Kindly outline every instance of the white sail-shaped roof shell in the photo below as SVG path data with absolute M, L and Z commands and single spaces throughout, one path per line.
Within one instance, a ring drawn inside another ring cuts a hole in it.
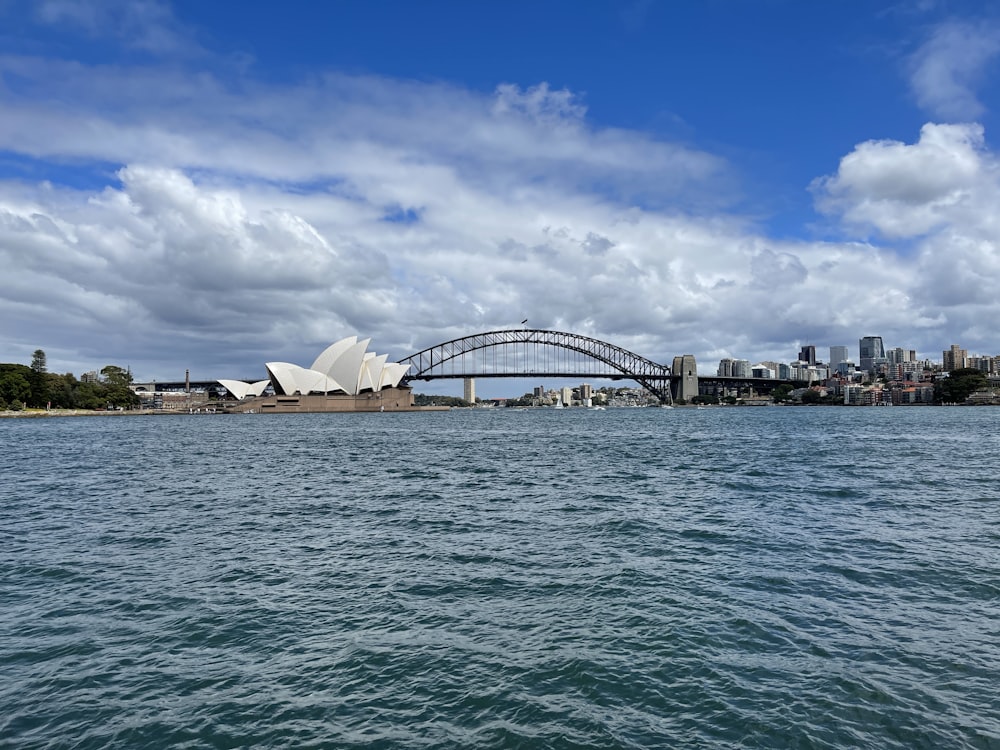
M 244 399 L 248 395 L 251 384 L 245 382 L 225 379 L 221 379 L 217 381 L 230 393 L 236 398 L 240 400 Z
M 219 379 L 218 382 L 230 393 L 236 398 L 240 400 L 245 398 L 249 395 L 260 396 L 270 383 L 270 380 L 264 380 L 253 383 L 247 383 L 243 381 L 231 380 L 225 380 Z
M 411 366 L 397 363 L 388 363 L 383 366 L 380 376 L 378 387 L 379 390 L 389 387 L 396 387 Z
M 380 380 L 388 355 L 372 355 L 366 358 L 363 364 L 363 368 L 359 380 L 359 392 L 366 390 L 376 391 L 380 389 Z
M 339 357 L 351 347 L 357 343 L 357 336 L 351 336 L 340 340 L 332 344 L 319 355 L 313 363 L 310 369 L 327 374 L 332 376 L 331 371 L 333 365 Z
M 273 362 L 265 365 L 273 380 L 276 381 L 282 392 L 287 395 L 317 393 L 327 393 L 346 390 L 337 381 L 324 373 L 283 362 Z
M 367 347 L 371 339 L 365 339 L 347 348 L 333 363 L 328 373 L 335 380 L 340 383 L 346 392 L 353 395 L 357 394 Z
M 270 379 L 265 379 L 251 384 L 248 394 L 260 397 L 271 383 Z

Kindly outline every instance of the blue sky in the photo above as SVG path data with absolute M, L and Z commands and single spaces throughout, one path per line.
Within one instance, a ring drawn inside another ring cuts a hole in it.
M 307 363 L 330 341 L 352 334 L 373 337 L 372 348 L 400 357 L 445 339 L 520 322 L 608 339 L 658 361 L 693 352 L 706 372 L 723 356 L 788 361 L 802 344 L 856 346 L 869 334 L 934 359 L 953 342 L 981 354 L 1000 354 L 994 321 L 1000 319 L 999 231 L 992 214 L 1000 185 L 994 147 L 1000 59 L 1000 15 L 989 3 L 737 2 L 366 3 L 0 2 L 0 263 L 0 360 L 28 362 L 34 348 L 46 349 L 52 370 L 78 372 L 126 362 L 139 378 L 168 378 L 188 367 L 201 378 L 255 376 L 268 359 Z

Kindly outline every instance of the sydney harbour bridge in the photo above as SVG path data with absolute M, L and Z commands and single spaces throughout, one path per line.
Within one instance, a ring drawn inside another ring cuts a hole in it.
M 769 393 L 777 386 L 790 381 L 772 379 L 713 376 L 698 376 L 694 357 L 690 355 L 676 356 L 670 366 L 658 363 L 613 344 L 578 334 L 540 329 L 502 329 L 464 336 L 432 346 L 398 361 L 411 366 L 403 382 L 443 379 L 494 378 L 558 378 L 632 380 L 644 387 L 663 403 L 681 399 L 689 400 L 701 393 Z

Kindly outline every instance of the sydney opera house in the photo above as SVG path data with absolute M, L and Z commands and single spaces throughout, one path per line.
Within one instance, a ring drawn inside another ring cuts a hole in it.
M 254 383 L 232 380 L 217 381 L 237 400 L 228 402 L 226 410 L 232 412 L 309 412 L 414 410 L 411 388 L 398 385 L 410 366 L 386 361 L 388 356 L 366 351 L 371 339 L 358 340 L 355 335 L 335 342 L 322 352 L 308 369 L 287 362 L 270 362 L 265 365 L 269 378 Z

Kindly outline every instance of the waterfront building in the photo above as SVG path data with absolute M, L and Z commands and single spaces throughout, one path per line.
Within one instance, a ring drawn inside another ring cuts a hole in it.
M 895 389 L 891 391 L 891 400 L 894 405 L 904 405 L 927 404 L 933 403 L 934 397 L 934 390 L 933 385 L 928 384 L 924 384 Z
M 410 365 L 386 362 L 388 356 L 366 351 L 370 339 L 359 341 L 355 335 L 335 342 L 325 349 L 308 368 L 285 362 L 269 362 L 264 365 L 270 379 L 253 383 L 230 380 L 217 381 L 239 400 L 232 409 L 279 412 L 406 410 L 412 408 L 412 394 L 410 389 L 399 384 Z M 262 394 L 269 385 L 275 396 L 267 397 Z M 254 400 L 243 400 L 252 395 Z

